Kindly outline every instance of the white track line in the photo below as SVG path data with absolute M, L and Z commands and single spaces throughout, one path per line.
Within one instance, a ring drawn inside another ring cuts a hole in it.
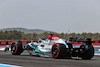
M 23 66 L 18 66 L 12 65 L 4 64 L 0 64 L 0 67 L 21 67 Z

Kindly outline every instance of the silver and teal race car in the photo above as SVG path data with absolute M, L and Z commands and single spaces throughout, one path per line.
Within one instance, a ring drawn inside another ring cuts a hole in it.
M 94 47 L 92 45 L 91 39 L 87 38 L 88 39 L 80 39 L 70 38 L 70 40 L 67 40 L 67 41 L 57 36 L 50 35 L 52 36 L 48 36 L 48 38 L 38 38 L 40 39 L 36 42 L 32 41 L 31 42 L 24 45 L 22 45 L 21 41 L 16 42 L 18 43 L 14 42 L 12 43 L 11 47 L 11 51 L 12 55 L 19 55 L 25 50 L 26 50 L 30 53 L 29 54 L 33 55 L 32 54 L 42 55 L 40 54 L 47 55 L 51 55 L 51 57 L 56 58 L 63 58 L 70 57 L 68 58 L 75 57 L 81 57 L 83 59 L 91 59 L 94 55 Z M 84 45 L 83 43 L 80 47 L 74 47 L 76 46 L 72 45 L 73 42 L 73 45 L 75 41 L 84 41 Z

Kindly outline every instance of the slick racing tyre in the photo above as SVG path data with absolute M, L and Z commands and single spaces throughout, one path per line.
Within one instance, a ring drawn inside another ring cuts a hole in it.
M 63 44 L 55 44 L 52 46 L 51 53 L 52 57 L 55 58 L 65 58 L 66 56 L 66 46 Z
M 80 48 L 81 49 L 84 51 L 81 53 L 81 58 L 84 59 L 91 59 L 94 55 L 94 48 L 91 44 L 90 46 L 86 45 L 81 45 Z
M 12 55 L 19 55 L 23 52 L 22 45 L 21 41 L 18 41 L 17 45 L 16 43 L 12 43 L 11 47 L 11 51 Z

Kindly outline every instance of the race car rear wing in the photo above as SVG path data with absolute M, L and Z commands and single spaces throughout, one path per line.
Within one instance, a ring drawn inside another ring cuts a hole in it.
M 91 38 L 70 38 L 69 41 L 73 42 L 74 46 L 76 41 L 79 42 L 83 42 L 87 44 L 87 45 L 91 45 L 92 43 Z
M 79 41 L 83 42 L 90 41 L 91 41 L 91 38 L 70 38 L 69 41 L 74 41 L 72 42 Z

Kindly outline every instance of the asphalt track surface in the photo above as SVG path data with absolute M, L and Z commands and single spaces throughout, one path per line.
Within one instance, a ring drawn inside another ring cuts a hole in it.
M 95 56 L 90 60 L 82 60 L 81 58 L 77 58 L 76 56 L 76 58 L 68 59 L 69 58 L 61 59 L 56 59 L 43 57 L 33 56 L 31 56 L 27 53 L 23 53 L 20 55 L 11 55 L 11 53 L 10 52 L 6 52 L 0 51 L 0 63 L 5 64 L 15 65 L 19 66 L 28 67 L 100 67 L 100 56 Z

